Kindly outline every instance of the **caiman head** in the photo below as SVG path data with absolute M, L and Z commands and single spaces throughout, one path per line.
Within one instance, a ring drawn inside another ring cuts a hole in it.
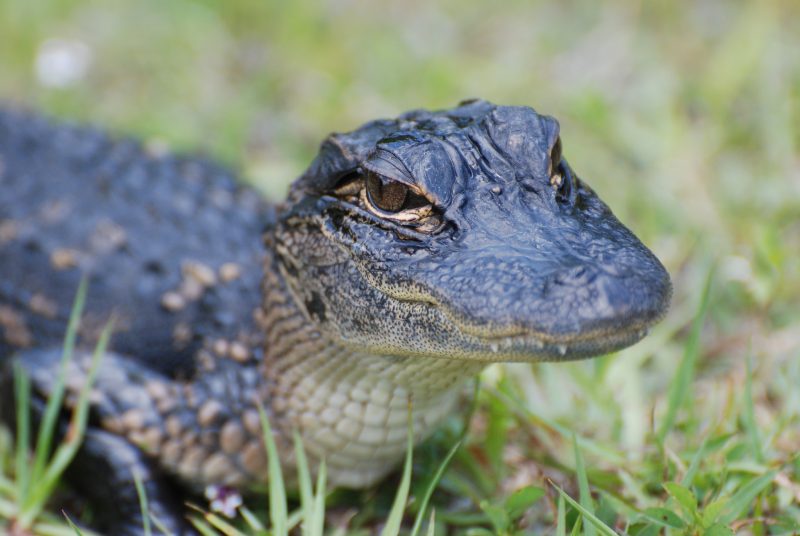
M 354 347 L 379 354 L 408 356 L 419 355 L 487 361 L 530 361 L 581 358 L 610 352 L 637 342 L 665 313 L 672 293 L 669 275 L 657 258 L 617 219 L 591 188 L 578 178 L 563 156 L 558 122 L 527 107 L 497 106 L 484 101 L 468 101 L 453 109 L 438 112 L 412 111 L 396 119 L 373 121 L 352 132 L 327 137 L 312 165 L 295 183 L 266 239 L 293 298 L 323 333 Z

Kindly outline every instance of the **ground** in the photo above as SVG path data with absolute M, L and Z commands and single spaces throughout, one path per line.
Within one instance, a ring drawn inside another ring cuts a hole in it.
M 565 153 L 571 165 L 664 262 L 673 277 L 675 296 L 669 316 L 643 343 L 617 354 L 576 364 L 491 367 L 484 376 L 470 435 L 433 499 L 440 525 L 557 533 L 558 485 L 577 498 L 586 475 L 583 504 L 618 531 L 658 534 L 660 521 L 669 533 L 714 534 L 792 534 L 800 530 L 800 307 L 800 36 L 795 27 L 800 8 L 796 2 L 680 1 L 463 2 L 459 0 L 386 2 L 259 2 L 66 0 L 46 3 L 8 0 L 0 4 L 0 99 L 19 102 L 59 117 L 91 122 L 179 151 L 202 150 L 240 169 L 243 176 L 276 201 L 307 163 L 322 136 L 332 130 L 348 130 L 375 116 L 391 116 L 413 107 L 447 107 L 474 95 L 499 103 L 531 105 L 560 119 Z M 394 492 L 365 495 L 339 494 L 329 499 L 328 525 L 354 531 L 381 525 Z M 421 484 L 444 455 L 460 424 L 455 420 L 431 444 L 419 449 L 414 482 Z M 529 484 L 547 491 L 519 520 L 504 497 Z M 0 519 L 9 509 L 10 445 L 0 437 Z M 579 511 L 567 503 L 566 527 L 570 531 Z

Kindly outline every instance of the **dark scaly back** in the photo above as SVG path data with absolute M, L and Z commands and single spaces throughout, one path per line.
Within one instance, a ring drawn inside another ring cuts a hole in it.
M 193 368 L 191 356 L 205 339 L 239 340 L 254 352 L 260 346 L 253 315 L 259 304 L 262 250 L 260 232 L 273 218 L 272 211 L 255 191 L 237 185 L 230 172 L 203 159 L 178 157 L 152 150 L 134 141 L 113 139 L 88 127 L 56 125 L 32 113 L 0 108 L 0 359 L 26 347 L 60 346 L 74 295 L 82 275 L 89 274 L 89 294 L 82 337 L 85 345 L 89 345 L 113 311 L 116 321 L 113 349 L 146 362 L 151 367 L 169 373 Z

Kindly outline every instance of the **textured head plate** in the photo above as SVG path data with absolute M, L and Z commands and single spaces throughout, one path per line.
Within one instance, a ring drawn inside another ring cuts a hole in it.
M 322 328 L 350 343 L 393 355 L 428 355 L 486 360 L 529 360 L 579 358 L 613 351 L 639 340 L 667 309 L 671 292 L 669 277 L 661 263 L 612 213 L 590 188 L 578 179 L 562 156 L 558 122 L 527 107 L 496 106 L 484 101 L 470 101 L 448 111 L 412 111 L 394 120 L 373 121 L 350 133 L 330 135 L 307 172 L 293 185 L 289 201 L 271 238 L 293 293 Z M 382 210 L 374 196 L 391 190 L 398 207 Z

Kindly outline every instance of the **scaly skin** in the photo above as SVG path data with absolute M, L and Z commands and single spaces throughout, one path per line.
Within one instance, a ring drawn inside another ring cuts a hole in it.
M 557 121 L 526 108 L 472 101 L 443 112 L 417 111 L 327 138 L 307 172 L 295 182 L 285 203 L 273 209 L 209 162 L 153 153 L 129 141 L 113 141 L 88 129 L 58 126 L 21 112 L 0 112 L 0 272 L 0 357 L 16 353 L 42 398 L 52 390 L 66 318 L 80 274 L 90 274 L 90 289 L 81 347 L 90 349 L 99 327 L 113 311 L 119 327 L 92 394 L 92 427 L 76 467 L 106 466 L 119 490 L 113 500 L 79 475 L 72 480 L 92 499 L 112 504 L 114 531 L 138 531 L 129 474 L 134 467 L 147 473 L 151 505 L 177 530 L 183 530 L 170 482 L 199 490 L 211 483 L 246 489 L 264 484 L 267 471 L 256 405 L 266 406 L 286 470 L 293 473 L 292 432 L 300 432 L 313 466 L 325 458 L 332 483 L 352 487 L 370 486 L 390 471 L 404 453 L 408 404 L 413 406 L 415 440 L 422 441 L 453 408 L 463 383 L 491 362 L 577 359 L 610 352 L 636 342 L 666 312 L 671 290 L 668 275 L 659 262 L 574 173 L 562 157 Z M 82 351 L 67 374 L 70 393 L 84 382 L 88 353 Z

